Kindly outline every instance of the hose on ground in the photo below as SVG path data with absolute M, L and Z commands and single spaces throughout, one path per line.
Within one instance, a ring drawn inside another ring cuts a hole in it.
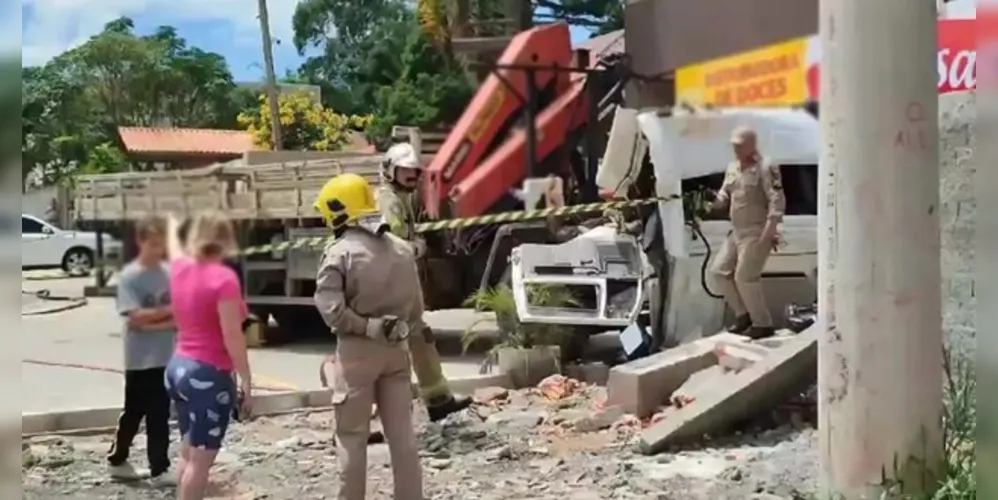
M 22 295 L 32 296 L 42 300 L 55 301 L 64 301 L 69 302 L 81 300 L 81 297 L 72 297 L 68 296 L 52 295 L 51 291 L 47 289 L 43 289 L 35 291 L 22 290 Z

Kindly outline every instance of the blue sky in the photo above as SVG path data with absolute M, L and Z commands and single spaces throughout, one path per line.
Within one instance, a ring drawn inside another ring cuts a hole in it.
M 102 28 L 105 23 L 122 16 L 133 18 L 138 33 L 147 33 L 161 25 L 173 25 L 188 43 L 224 55 L 228 60 L 234 75 L 238 81 L 257 81 L 263 79 L 262 53 L 258 22 L 256 18 L 257 0 L 21 0 L 22 48 L 22 66 L 41 64 L 69 48 L 79 45 Z M 301 61 L 292 44 L 291 19 L 297 0 L 269 0 L 269 8 L 272 35 L 277 42 L 275 48 L 275 65 L 278 75 L 283 75 L 286 69 L 298 68 Z M 573 38 L 586 39 L 589 34 L 584 30 L 574 30 Z M 0 39 L 0 47 L 9 47 L 18 42 Z M 0 21 L 0 29 L 11 23 L 13 16 L 4 16 L 6 20 Z M 2 32 L 14 32 L 11 28 Z M 4 7 L 0 7 L 1 17 Z
M 263 79 L 262 56 L 258 22 L 256 18 L 257 0 L 21 0 L 21 33 L 12 28 L 18 16 L 14 11 L 14 1 L 0 0 L 0 50 L 7 51 L 21 44 L 22 65 L 41 64 L 67 49 L 78 45 L 100 30 L 105 23 L 121 16 L 132 17 L 140 34 L 148 32 L 160 25 L 173 25 L 190 44 L 225 55 L 234 74 L 238 81 L 257 81 Z M 291 17 L 298 0 L 270 0 L 271 31 L 278 42 L 275 48 L 275 66 L 280 76 L 287 70 L 297 68 L 301 61 L 292 45 Z M 975 17 L 977 0 L 956 0 L 948 8 L 952 17 Z M 588 37 L 586 30 L 573 30 L 573 38 L 580 40 Z

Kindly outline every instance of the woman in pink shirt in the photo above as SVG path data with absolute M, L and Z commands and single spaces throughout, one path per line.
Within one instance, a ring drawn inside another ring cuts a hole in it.
M 178 468 L 180 500 L 200 500 L 204 498 L 210 470 L 222 443 L 233 411 L 238 403 L 248 412 L 251 392 L 251 379 L 245 338 L 241 326 L 247 314 L 238 276 L 224 262 L 225 258 L 234 254 L 237 248 L 233 225 L 225 215 L 217 212 L 208 212 L 193 218 L 183 247 L 178 237 L 176 220 L 171 219 L 170 242 L 170 275 L 173 316 L 177 327 L 177 342 L 175 352 L 166 369 L 166 385 L 175 404 L 179 427 L 183 440 Z M 234 374 L 238 375 L 238 392 Z

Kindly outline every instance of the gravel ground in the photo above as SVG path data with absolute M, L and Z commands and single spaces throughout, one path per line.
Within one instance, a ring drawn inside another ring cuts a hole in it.
M 428 424 L 421 410 L 418 417 L 427 499 L 554 499 L 565 500 L 640 499 L 725 500 L 806 498 L 816 487 L 817 436 L 813 429 L 787 426 L 760 433 L 731 436 L 714 441 L 709 448 L 682 450 L 649 457 L 635 452 L 636 433 L 647 423 L 600 404 L 605 396 L 602 388 L 580 385 L 553 396 L 542 389 L 511 392 L 496 388 L 480 390 L 475 396 L 480 402 L 467 412 L 453 416 L 439 424 Z M 336 453 L 331 441 L 332 417 L 328 410 L 260 418 L 235 426 L 219 458 L 214 475 L 211 498 L 283 500 L 336 498 Z M 72 499 L 81 500 L 132 499 L 150 500 L 172 498 L 173 492 L 153 489 L 144 483 L 122 484 L 109 481 L 104 472 L 103 457 L 109 446 L 109 436 L 71 437 L 46 436 L 25 440 L 22 445 L 22 483 L 25 499 Z M 386 444 L 369 446 L 369 499 L 391 499 L 391 474 Z M 133 454 L 137 465 L 143 463 L 144 444 L 139 436 Z

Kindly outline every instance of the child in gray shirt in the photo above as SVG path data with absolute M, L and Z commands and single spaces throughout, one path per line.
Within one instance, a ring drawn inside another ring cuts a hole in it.
M 176 333 L 170 308 L 170 273 L 165 259 L 166 251 L 167 223 L 162 217 L 154 216 L 138 222 L 137 229 L 139 255 L 122 270 L 119 277 L 117 296 L 117 309 L 123 320 L 125 383 L 124 409 L 119 419 L 114 441 L 108 456 L 110 473 L 113 478 L 121 480 L 138 480 L 147 474 L 137 471 L 128 461 L 129 449 L 143 419 L 146 427 L 149 467 L 148 475 L 156 482 L 172 483 L 165 474 L 169 468 L 169 424 L 171 400 L 166 390 L 164 380 L 165 368 L 173 353 Z

